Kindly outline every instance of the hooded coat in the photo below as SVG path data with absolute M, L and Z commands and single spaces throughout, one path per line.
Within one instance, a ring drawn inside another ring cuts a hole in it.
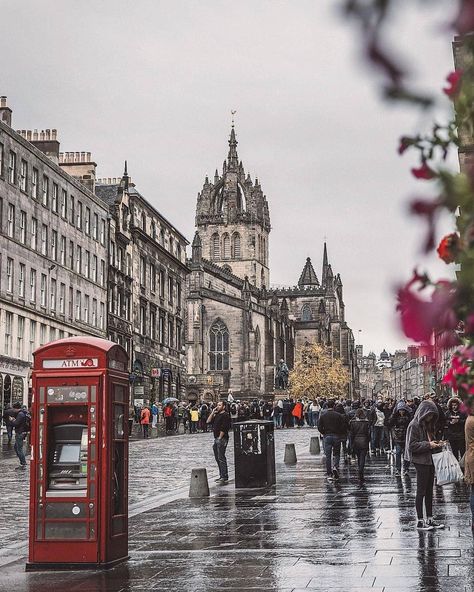
M 407 430 L 404 459 L 416 464 L 429 465 L 433 464 L 432 457 L 432 453 L 437 450 L 430 447 L 430 439 L 424 421 L 429 414 L 434 414 L 438 419 L 438 412 L 436 404 L 429 400 L 423 400 L 420 404 L 416 411 L 414 418 L 410 423 Z
M 457 397 L 451 397 L 448 402 L 448 410 L 445 416 L 445 433 L 448 440 L 463 441 L 465 437 L 465 424 L 467 417 L 460 409 L 462 401 Z M 456 401 L 457 405 L 457 411 L 453 411 L 453 405 Z
M 394 443 L 404 445 L 406 438 L 407 429 L 412 417 L 410 408 L 403 402 L 399 402 L 389 420 L 389 426 L 392 431 L 392 436 Z M 400 411 L 404 411 L 405 415 L 401 416 Z

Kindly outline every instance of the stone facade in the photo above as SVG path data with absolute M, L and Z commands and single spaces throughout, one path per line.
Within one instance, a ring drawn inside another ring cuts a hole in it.
M 286 301 L 280 302 L 268 292 L 270 277 L 268 263 L 270 220 L 267 202 L 258 180 L 252 181 L 237 156 L 237 140 L 232 126 L 227 159 L 224 163 L 221 176 L 216 172 L 213 184 L 207 177 L 197 201 L 196 220 L 197 231 L 192 246 L 192 256 L 188 263 L 191 272 L 187 284 L 186 344 L 188 377 L 187 394 L 190 400 L 201 398 L 217 398 L 231 391 L 236 398 L 264 397 L 273 393 L 275 379 L 275 365 L 283 357 L 291 368 L 294 357 L 294 327 L 288 316 Z
M 289 288 L 280 288 L 272 290 L 271 294 L 282 304 L 288 305 L 289 317 L 294 323 L 296 352 L 300 351 L 302 347 L 308 343 L 319 343 L 330 347 L 334 355 L 341 359 L 348 372 L 351 379 L 348 389 L 348 396 L 353 397 L 358 396 L 358 367 L 356 361 L 355 343 L 353 333 L 345 321 L 345 306 L 343 296 L 343 285 L 339 273 L 335 277 L 328 259 L 327 247 L 324 243 L 321 282 L 320 284 L 310 258 L 307 259 L 297 285 Z
M 29 374 L 33 351 L 40 345 L 59 338 L 77 335 L 106 336 L 107 208 L 86 186 L 69 175 L 63 166 L 56 130 L 36 131 L 26 130 L 14 131 L 11 126 L 11 112 L 4 97 L 0 102 L 0 325 L 2 336 L 0 340 L 0 395 L 2 408 L 18 399 L 26 404 L 28 396 Z M 80 170 L 90 157 L 85 153 L 74 153 L 75 166 Z
M 95 191 L 108 205 L 110 213 L 109 258 L 109 281 L 108 335 L 110 339 L 122 344 L 129 352 L 131 363 L 131 376 L 134 398 L 152 401 L 169 396 L 181 397 L 182 391 L 185 358 L 184 353 L 184 291 L 187 273 L 186 254 L 187 239 L 141 195 L 129 177 L 125 167 L 124 177 L 98 180 Z

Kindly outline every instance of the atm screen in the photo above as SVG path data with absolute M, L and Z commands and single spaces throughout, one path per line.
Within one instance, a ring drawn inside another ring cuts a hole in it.
M 80 444 L 62 444 L 61 447 L 58 462 L 62 464 L 63 463 L 78 463 L 80 459 Z

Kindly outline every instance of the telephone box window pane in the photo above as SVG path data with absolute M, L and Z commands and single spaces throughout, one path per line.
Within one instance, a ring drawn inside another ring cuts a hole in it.
M 44 404 L 45 400 L 45 389 L 44 387 L 40 387 L 39 392 L 40 390 L 40 404 Z
M 115 535 L 120 534 L 125 532 L 125 518 L 122 516 L 117 516 L 113 518 L 112 530 L 112 534 Z
M 90 448 L 90 459 L 91 461 L 95 461 L 96 459 L 96 445 L 93 443 L 91 443 Z
M 95 484 L 96 483 L 92 482 L 90 484 L 90 498 L 95 498 Z
M 123 439 L 125 432 L 124 416 L 125 410 L 125 406 L 116 404 L 114 406 L 114 439 Z
M 58 539 L 76 540 L 87 539 L 87 522 L 81 522 L 55 523 L 46 522 L 45 527 L 45 539 L 49 540 Z
M 42 540 L 43 536 L 42 535 L 42 522 L 40 521 L 38 521 L 36 525 L 36 536 L 37 540 Z
M 94 523 L 90 523 L 90 530 L 89 539 L 95 539 L 95 525 Z
M 96 386 L 91 386 L 91 402 L 94 403 L 96 402 Z
M 48 402 L 87 402 L 88 394 L 88 386 L 71 386 L 61 387 L 55 386 L 53 387 L 47 387 L 47 394 Z
M 123 385 L 119 385 L 115 384 L 114 387 L 114 400 L 117 402 L 126 402 L 125 389 Z

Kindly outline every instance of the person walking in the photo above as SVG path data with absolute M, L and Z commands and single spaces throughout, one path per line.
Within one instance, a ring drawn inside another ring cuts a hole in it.
M 9 416 L 9 424 L 15 428 L 15 439 L 14 450 L 19 460 L 20 464 L 16 469 L 25 470 L 27 465 L 24 450 L 24 440 L 28 433 L 27 416 L 27 410 L 22 409 L 21 403 L 15 402 L 13 405 L 13 409 L 17 416 Z
M 355 417 L 350 422 L 350 439 L 352 451 L 356 455 L 358 464 L 358 472 L 359 480 L 362 484 L 365 480 L 364 473 L 366 458 L 369 449 L 370 435 L 370 425 L 365 412 L 362 408 L 356 409 Z
M 292 412 L 292 416 L 295 418 L 297 427 L 299 428 L 303 426 L 304 421 L 303 420 L 303 404 L 301 400 L 297 400 L 297 401 L 294 406 Z
M 339 413 L 334 410 L 335 401 L 330 399 L 327 403 L 327 411 L 320 415 L 318 426 L 319 431 L 323 436 L 323 446 L 326 460 L 327 481 L 339 480 L 339 473 L 340 457 L 341 441 L 345 436 L 347 428 L 345 418 Z
M 407 405 L 403 402 L 399 402 L 396 407 L 389 420 L 389 426 L 391 430 L 392 438 L 395 445 L 395 459 L 396 469 L 395 476 L 400 477 L 402 473 L 402 459 L 404 455 L 407 429 L 411 419 L 411 412 Z M 408 475 L 409 462 L 403 459 L 403 475 L 406 476 Z
M 152 428 L 157 428 L 158 416 L 159 411 L 157 406 L 156 403 L 153 403 L 151 410 L 152 420 Z
M 433 518 L 433 491 L 435 472 L 431 454 L 442 451 L 442 443 L 434 439 L 437 427 L 438 413 L 437 407 L 433 401 L 423 400 L 420 404 L 407 429 L 404 460 L 413 462 L 417 475 L 416 505 L 417 521 L 417 530 L 430 530 L 444 528 L 444 524 L 436 522 Z M 425 508 L 426 518 L 423 516 Z
M 142 426 L 143 434 L 143 438 L 149 438 L 149 428 L 151 412 L 148 406 L 144 406 L 141 412 L 140 419 L 140 423 Z
M 473 537 L 474 535 L 474 396 L 470 395 L 465 403 L 468 410 L 469 414 L 465 423 L 465 442 L 466 446 L 465 465 L 464 469 L 465 473 L 465 482 L 471 487 L 470 498 L 471 520 L 471 526 Z
M 229 479 L 227 462 L 225 454 L 229 438 L 230 420 L 230 416 L 226 409 L 226 403 L 223 401 L 219 401 L 214 409 L 207 419 L 207 423 L 213 423 L 213 434 L 214 438 L 213 449 L 214 454 L 219 470 L 219 478 L 215 481 L 222 485 L 226 484 Z
M 10 406 L 12 405 L 7 405 L 4 411 L 2 418 L 5 424 L 7 432 L 8 443 L 9 447 L 12 443 L 14 427 L 10 419 L 11 418 L 15 419 L 17 412 Z
M 319 417 L 321 409 L 319 404 L 317 400 L 313 400 L 310 404 L 309 409 L 309 414 L 311 418 L 311 426 L 315 428 L 317 427 L 319 419 Z
M 190 411 L 190 433 L 197 433 L 198 426 L 199 422 L 199 411 L 196 405 L 193 405 Z
M 461 400 L 457 397 L 453 397 L 449 399 L 445 416 L 445 436 L 451 447 L 453 453 L 457 460 L 460 460 L 466 451 L 465 436 L 465 424 L 468 417 L 460 410 Z

